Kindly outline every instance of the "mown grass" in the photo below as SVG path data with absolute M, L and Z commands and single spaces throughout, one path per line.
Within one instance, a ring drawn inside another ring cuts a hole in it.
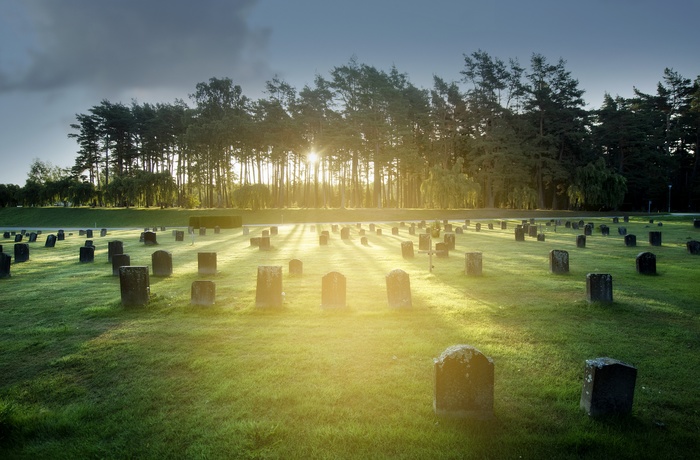
M 418 239 L 402 228 L 399 236 L 391 236 L 392 223 L 382 224 L 383 236 L 368 234 L 369 246 L 362 246 L 354 225 L 349 242 L 332 232 L 329 247 L 318 246 L 318 233 L 331 225 L 286 224 L 272 240 L 273 250 L 266 252 L 249 246 L 249 237 L 258 236 L 264 227 L 254 227 L 246 237 L 239 228 L 176 243 L 169 231 L 158 233 L 159 247 L 147 247 L 138 242 L 140 230 L 112 230 L 106 238 L 95 237 L 96 253 L 94 264 L 79 264 L 78 249 L 86 239 L 75 233 L 52 249 L 43 247 L 43 239 L 30 245 L 30 261 L 12 265 L 12 277 L 0 282 L 0 458 L 694 458 L 700 445 L 700 394 L 697 390 L 700 365 L 700 327 L 698 323 L 700 258 L 686 254 L 685 241 L 700 237 L 689 218 L 666 218 L 661 229 L 640 217 L 625 226 L 638 237 L 638 248 L 626 248 L 609 218 L 586 219 L 611 226 L 611 236 L 589 236 L 586 249 L 575 248 L 575 230 L 543 226 L 547 241 L 514 242 L 513 229 L 474 232 L 474 224 L 457 238 L 457 246 L 448 259 L 433 259 L 434 271 L 429 274 L 427 256 L 417 253 L 414 260 L 401 259 L 400 241 Z M 473 345 L 495 361 L 495 421 L 473 422 L 438 418 L 432 413 L 432 359 L 457 342 Z M 593 421 L 578 408 L 585 360 L 606 355 L 633 364 L 639 369 L 632 417 Z M 107 241 L 121 239 L 133 265 L 148 265 L 155 249 L 172 251 L 175 269 L 171 278 L 151 278 L 151 301 L 146 308 L 125 308 L 120 305 L 119 283 L 107 262 Z M 285 307 L 276 311 L 255 308 L 255 278 L 258 265 L 282 265 L 284 274 Z M 413 309 L 400 312 L 387 307 L 384 275 L 399 267 L 411 276 Z M 321 276 L 334 269 L 347 276 L 348 308 L 339 311 L 320 308 Z M 614 304 L 591 304 L 585 301 L 585 274 L 593 271 L 613 274 Z M 197 279 L 214 279 L 217 291 L 215 307 L 190 307 L 190 284 Z M 567 275 L 550 275 L 547 256 L 551 249 L 569 250 L 571 272 Z M 197 275 L 197 251 L 213 251 L 218 253 L 218 273 L 210 278 Z M 635 272 L 635 256 L 644 250 L 657 254 L 658 276 L 642 276 Z M 464 253 L 482 250 L 485 270 L 482 277 L 464 276 Z M 650 247 L 645 239 L 649 230 L 663 230 L 663 247 Z M 286 270 L 292 257 L 303 261 L 303 277 L 290 277 Z M 4 252 L 11 252 L 12 241 L 4 240 Z M 122 217 L 119 229 L 134 223 Z

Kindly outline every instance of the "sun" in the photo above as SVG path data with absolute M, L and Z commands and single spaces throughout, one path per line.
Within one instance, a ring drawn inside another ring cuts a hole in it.
M 308 162 L 312 164 L 317 162 L 318 160 L 318 154 L 313 151 L 308 153 L 307 158 Z

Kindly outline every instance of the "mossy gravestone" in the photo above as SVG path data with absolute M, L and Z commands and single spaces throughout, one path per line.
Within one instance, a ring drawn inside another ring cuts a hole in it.
M 468 276 L 482 276 L 482 252 L 466 252 L 465 255 L 465 274 Z
M 130 266 L 130 254 L 114 254 L 112 257 L 112 272 L 113 276 L 119 276 L 119 271 L 120 267 L 126 266 Z
M 413 241 L 405 241 L 401 243 L 402 258 L 407 259 L 413 259 L 414 257 L 414 248 Z
M 198 252 L 198 273 L 201 275 L 211 275 L 217 273 L 217 252 Z
M 569 252 L 562 250 L 551 250 L 549 256 L 550 265 L 550 269 L 551 273 L 556 274 L 562 274 L 569 273 Z
M 525 241 L 525 229 L 521 226 L 520 225 L 515 228 L 514 232 L 515 236 L 515 241 Z
M 577 248 L 585 248 L 586 246 L 586 235 L 577 235 L 576 244 Z
M 167 277 L 171 276 L 173 272 L 173 268 L 172 255 L 170 252 L 162 250 L 153 252 L 151 257 L 152 261 L 152 266 L 153 276 L 163 277 Z
M 215 303 L 216 287 L 214 282 L 209 280 L 195 280 L 191 286 L 191 305 L 210 306 Z
M 256 307 L 265 308 L 281 308 L 283 303 L 282 266 L 258 266 L 257 273 L 256 302 Z
M 492 359 L 484 355 L 477 349 L 469 345 L 455 345 L 446 349 L 434 362 L 434 392 L 433 405 L 436 415 L 460 418 L 482 420 L 489 420 L 494 418 L 494 365 Z
M 453 233 L 445 233 L 443 237 L 443 240 L 448 250 L 454 250 L 456 246 L 456 235 Z
M 608 357 L 586 360 L 584 372 L 584 379 L 580 403 L 580 408 L 592 417 L 628 415 L 632 410 L 634 392 L 637 374 L 637 369 L 629 364 Z
M 596 302 L 609 303 L 613 302 L 612 287 L 612 276 L 609 274 L 599 274 L 589 273 L 586 277 L 586 293 L 588 302 Z
M 419 250 L 423 251 L 426 250 L 431 250 L 431 239 L 430 235 L 426 233 L 421 233 L 423 234 L 419 234 Z

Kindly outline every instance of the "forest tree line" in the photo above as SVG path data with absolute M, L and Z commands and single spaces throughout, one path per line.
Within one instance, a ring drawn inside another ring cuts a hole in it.
M 700 139 L 700 76 L 693 81 L 667 67 L 654 95 L 635 90 L 631 99 L 606 94 L 600 109 L 586 111 L 583 91 L 562 60 L 552 63 L 540 54 L 533 54 L 527 68 L 512 58 L 506 62 L 480 50 L 465 56 L 459 82 L 448 82 L 435 75 L 432 89 L 418 88 L 394 67 L 387 72 L 351 59 L 298 91 L 277 76 L 266 83 L 265 97 L 253 101 L 229 78 L 214 78 L 198 84 L 187 102 L 118 104 L 105 100 L 76 116 L 68 135 L 78 144 L 75 165 L 65 171 L 35 159 L 24 187 L 0 184 L 0 206 L 63 204 L 103 206 L 220 207 L 325 207 L 474 208 L 632 210 L 660 209 L 697 210 L 700 206 L 698 147 Z

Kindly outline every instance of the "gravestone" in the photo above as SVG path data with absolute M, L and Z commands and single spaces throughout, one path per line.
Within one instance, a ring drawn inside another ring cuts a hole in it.
M 148 266 L 120 266 L 118 272 L 120 280 L 121 298 L 121 302 L 123 306 L 138 306 L 145 305 L 149 302 L 150 288 L 150 283 L 148 270 Z
M 655 246 L 661 246 L 662 244 L 662 232 L 658 231 L 650 231 L 649 234 L 649 241 L 650 245 Z
M 92 229 L 88 229 L 87 231 L 86 229 L 86 238 L 93 238 L 93 231 Z
M 444 232 L 452 232 L 453 230 L 453 225 L 446 222 L 444 224 Z
M 367 237 L 363 236 L 361 238 L 361 245 L 366 246 L 368 246 L 368 241 Z
M 85 236 L 85 230 L 81 229 L 79 231 L 79 236 Z
M 26 243 L 14 243 L 14 257 L 15 263 L 25 262 L 29 260 L 29 245 Z
M 623 236 L 627 235 L 627 231 L 626 227 L 618 227 L 618 234 L 622 236 Z
M 94 253 L 95 249 L 94 246 L 84 246 L 79 248 L 79 263 L 90 263 L 94 262 Z
M 116 241 L 112 241 L 108 242 L 108 262 L 111 263 L 112 261 L 113 256 L 117 254 L 122 254 L 124 251 L 123 246 L 123 242 L 118 240 L 114 240 Z
M 303 264 L 301 260 L 297 259 L 292 259 L 289 263 L 289 272 L 290 276 L 302 276 L 303 272 Z
M 585 248 L 586 246 L 586 235 L 577 235 L 576 242 L 577 249 L 578 248 Z
M 466 252 L 465 255 L 465 274 L 468 276 L 482 276 L 482 252 Z
M 691 240 L 686 243 L 687 252 L 692 255 L 700 255 L 700 242 L 695 240 Z
M 175 233 L 175 240 L 176 242 L 180 242 L 184 241 L 184 231 L 176 230 Z
M 637 273 L 647 275 L 656 275 L 656 258 L 655 254 L 648 252 L 643 252 L 638 254 L 636 258 L 636 269 Z
M 488 228 L 489 230 L 493 230 L 494 228 L 494 224 L 492 223 L 488 223 Z
M 525 229 L 520 225 L 518 225 L 514 230 L 515 237 L 515 241 L 525 241 Z
M 23 235 L 20 233 L 16 233 L 18 234 L 15 234 L 14 242 L 17 243 L 18 243 L 22 242 L 23 238 Z
M 577 222 L 573 222 L 571 225 L 571 228 L 574 230 L 578 230 L 579 228 L 579 226 Z
M 371 232 L 375 232 L 376 228 L 375 224 L 373 223 L 372 222 L 369 226 L 369 231 Z
M 57 233 L 57 240 L 59 241 L 63 241 L 65 238 L 65 234 L 64 230 L 60 229 L 59 229 Z
M 585 364 L 583 384 L 580 402 L 580 408 L 593 417 L 629 415 L 632 409 L 637 373 L 637 369 L 629 364 L 607 357 L 586 360 Z
M 613 217 L 612 222 L 614 224 L 618 224 L 619 222 L 619 217 Z
M 100 232 L 100 237 L 106 237 L 108 232 L 109 231 L 105 228 L 102 228 Z
M 606 225 L 600 225 L 601 234 L 604 236 L 609 236 L 610 230 L 608 226 Z
M 551 273 L 556 274 L 560 274 L 569 273 L 569 252 L 562 250 L 551 250 L 549 254 L 550 269 Z
M 449 247 L 447 243 L 441 242 L 443 243 L 436 243 L 435 246 L 436 256 L 439 258 L 448 258 L 449 256 Z
M 147 231 L 149 232 L 144 232 L 143 237 L 143 241 L 145 245 L 157 245 L 157 235 L 155 232 Z
M 268 237 L 269 239 L 270 233 L 268 229 L 266 229 L 262 231 L 262 235 L 260 236 L 264 237 Z
M 396 236 L 399 235 L 399 228 L 397 227 L 392 227 L 392 235 Z
M 464 228 L 460 226 L 456 226 L 458 227 L 455 227 L 455 233 L 456 235 L 460 235 L 464 233 Z
M 546 241 L 545 240 L 545 235 L 544 233 L 541 233 L 537 234 L 537 241 L 542 242 Z
M 501 229 L 502 230 L 506 230 L 507 228 L 507 221 L 501 221 L 500 225 Z
M 140 243 L 144 243 L 145 239 L 145 232 L 141 232 L 140 235 L 139 243 L 140 241 Z
M 283 299 L 282 270 L 282 266 L 258 266 L 257 273 L 256 300 L 256 307 L 267 308 L 278 308 L 282 307 Z
M 364 236 L 366 232 L 365 233 L 365 229 L 360 229 L 358 232 L 358 233 L 360 236 Z
M 423 234 L 419 234 L 419 250 L 430 250 L 431 248 L 431 238 L 429 234 L 425 233 Z
M 409 235 L 414 236 L 415 236 L 415 228 L 416 227 L 412 226 L 408 228 L 408 231 Z
M 454 233 L 445 233 L 443 237 L 444 242 L 448 250 L 455 250 L 456 238 Z
M 198 273 L 201 275 L 211 275 L 217 273 L 217 252 L 198 252 Z
M 9 239 L 11 235 L 10 236 L 10 232 L 5 231 L 3 234 L 3 238 L 5 239 Z
M 191 285 L 191 305 L 208 306 L 214 305 L 216 294 L 216 286 L 214 282 L 210 280 L 194 280 Z
M 386 285 L 389 308 L 412 308 L 410 282 L 409 274 L 400 269 L 395 269 L 386 275 Z
M 581 220 L 578 222 L 578 226 L 581 227 L 583 227 L 585 225 L 585 221 Z
M 376 228 L 376 235 L 381 236 L 382 234 L 382 229 L 380 228 Z
M 269 236 L 264 236 L 260 238 L 259 245 L 259 250 L 269 251 L 271 248 L 271 240 Z
M 206 227 L 200 227 L 199 230 L 199 235 L 202 236 L 206 236 Z
M 476 232 L 480 232 L 481 228 L 481 223 L 476 223 L 475 226 L 475 230 Z
M 152 261 L 152 266 L 153 276 L 162 277 L 168 277 L 172 275 L 173 271 L 173 266 L 172 255 L 170 252 L 163 250 L 159 250 L 152 253 L 151 257 Z
M 55 235 L 51 234 L 48 234 L 45 243 L 45 247 L 51 248 L 55 247 L 56 241 L 57 241 L 57 237 Z
M 584 230 L 584 235 L 587 236 L 592 236 L 593 227 L 589 225 L 585 225 Z
M 84 246 L 87 247 L 94 247 L 94 243 L 93 240 L 85 240 Z
M 114 254 L 112 257 L 112 276 L 119 276 L 119 269 L 124 266 L 130 266 L 130 254 Z
M 214 234 L 220 234 L 220 225 L 219 227 L 218 225 L 214 227 Z
M 31 232 L 29 235 L 29 239 L 28 241 L 29 243 L 33 243 L 37 241 L 37 233 L 35 232 Z
M 590 273 L 586 275 L 586 293 L 588 302 L 596 302 L 609 303 L 613 302 L 612 287 L 612 276 L 609 274 L 598 274 Z
M 242 232 L 243 235 L 245 236 L 249 235 L 249 231 L 250 231 L 248 227 L 243 227 Z
M 458 418 L 480 420 L 489 420 L 494 418 L 494 364 L 492 359 L 484 355 L 477 349 L 469 345 L 455 345 L 446 349 L 434 362 L 434 392 L 433 407 L 436 415 Z
M 403 241 L 401 244 L 402 257 L 405 259 L 410 259 L 414 258 L 414 246 L 413 241 Z
M 464 221 L 464 225 L 468 227 L 470 226 L 470 219 L 465 219 Z
M 5 278 L 11 278 L 11 256 L 0 251 L 0 279 Z
M 626 234 L 624 238 L 625 246 L 630 247 L 635 247 L 636 245 L 636 235 L 632 234 Z
M 628 223 L 629 221 L 629 216 L 625 215 L 624 217 L 623 215 L 623 222 Z
M 538 227 L 533 225 L 532 225 L 528 227 L 528 236 L 533 237 L 531 238 L 536 238 L 538 234 Z
M 327 246 L 328 244 L 328 235 L 324 234 L 320 234 L 322 235 L 319 235 L 319 245 L 322 246 Z
M 571 223 L 570 221 L 566 221 L 565 224 L 565 228 L 571 228 Z
M 331 230 L 333 233 L 337 233 L 339 230 L 339 226 L 336 224 L 332 224 L 331 226 Z
M 249 239 L 249 243 L 251 247 L 259 247 L 260 243 L 261 237 L 253 237 Z
M 350 228 L 348 227 L 343 227 L 340 232 L 342 241 L 343 240 L 347 240 L 350 239 Z
M 346 308 L 346 277 L 338 272 L 332 271 L 322 277 L 322 284 L 321 307 L 324 308 Z
M 700 229 L 700 219 L 694 219 L 693 222 L 694 228 Z

